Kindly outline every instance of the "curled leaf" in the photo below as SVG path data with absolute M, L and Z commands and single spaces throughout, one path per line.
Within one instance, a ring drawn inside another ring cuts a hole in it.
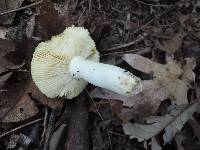
M 198 107 L 198 103 L 192 103 L 194 104 L 175 106 L 171 107 L 169 111 L 169 114 L 167 114 L 163 116 L 153 116 L 145 118 L 145 123 L 143 124 L 139 123 L 135 123 L 133 124 L 129 122 L 130 123 L 124 123 L 123 126 L 124 133 L 130 136 L 130 138 L 136 138 L 139 140 L 146 140 L 151 138 L 155 136 L 159 133 L 164 129 L 163 139 L 165 143 L 167 143 L 171 141 L 171 140 L 175 135 L 175 134 L 181 130 L 183 126 L 186 122 L 191 117 Z

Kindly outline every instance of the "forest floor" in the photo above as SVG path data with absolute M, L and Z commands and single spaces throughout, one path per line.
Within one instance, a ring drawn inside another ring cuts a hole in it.
M 200 0 L 194 0 L 71 0 L 0 0 L 0 7 L 0 149 L 37 149 L 54 150 L 58 149 L 79 150 L 89 149 L 94 150 L 162 150 L 200 150 L 200 109 L 199 105 L 200 97 Z M 100 54 L 100 62 L 116 65 L 126 69 L 142 79 L 143 90 L 132 97 L 126 97 L 94 86 L 90 84 L 82 94 L 73 100 L 65 100 L 61 98 L 49 99 L 38 90 L 31 78 L 30 65 L 34 50 L 40 42 L 48 40 L 53 36 L 62 32 L 67 27 L 72 25 L 85 27 L 90 33 Z

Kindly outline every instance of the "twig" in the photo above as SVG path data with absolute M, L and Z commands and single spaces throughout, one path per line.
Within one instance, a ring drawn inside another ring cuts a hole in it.
M 107 132 L 108 137 L 109 141 L 110 149 L 112 150 L 112 143 L 111 138 L 109 132 Z
M 89 13 L 91 13 L 91 11 L 92 1 L 90 0 L 88 0 L 89 9 Z
M 7 132 L 2 134 L 1 136 L 0 134 L 0 138 L 1 138 L 5 136 L 18 130 L 30 125 L 40 121 L 44 119 L 45 118 L 40 118 L 38 119 L 28 123 L 15 128 Z
M 100 55 L 100 57 L 104 57 L 110 55 L 117 55 L 120 54 L 118 55 L 122 54 L 120 55 L 127 53 L 136 52 L 134 53 L 142 55 L 150 52 L 152 50 L 148 47 L 146 48 L 135 49 L 131 50 L 121 51 L 110 52 L 103 54 Z
M 144 5 L 155 7 L 170 7 L 174 5 L 161 4 L 152 4 L 148 3 L 138 0 L 133 0 Z
M 110 48 L 109 48 L 103 51 L 111 51 L 123 48 L 136 44 L 141 41 L 144 40 L 144 37 L 147 36 L 146 34 L 142 36 L 135 40 L 125 44 Z M 172 6 L 171 7 L 164 11 L 160 14 L 156 16 L 152 19 L 146 23 L 146 24 L 139 28 L 134 32 L 135 34 L 142 30 L 157 19 L 159 18 L 168 12 L 176 7 L 176 4 Z
M 120 136 L 127 136 L 125 135 L 111 131 L 108 131 L 109 134 L 112 134 Z
M 132 49 L 134 50 L 121 51 L 117 52 L 119 51 L 113 52 L 109 52 L 105 54 L 101 54 L 100 57 L 108 56 L 109 55 L 122 54 L 126 53 L 135 52 L 139 51 L 139 49 Z
M 45 113 L 43 125 L 44 130 L 43 128 L 43 133 L 42 133 L 40 142 L 39 147 L 41 147 L 43 142 L 44 142 L 46 132 L 47 128 L 48 112 L 48 108 L 46 105 L 45 109 Z
M 124 44 L 114 47 L 104 50 L 105 51 L 109 51 L 109 52 L 119 49 L 127 47 L 138 43 L 144 40 L 144 38 L 148 35 L 146 34 L 142 34 L 144 35 L 139 35 L 137 39 L 128 43 Z
M 144 25 L 135 32 L 137 32 L 143 29 L 147 26 L 153 22 L 157 19 L 161 17 L 165 14 L 172 10 L 176 7 L 176 4 L 174 5 L 161 13 L 162 14 L 159 14 L 149 21 Z
M 15 9 L 7 11 L 0 13 L 0 16 L 11 13 L 22 10 L 28 8 L 35 6 L 43 2 L 43 0 L 41 0 L 39 1 L 34 3 L 26 6 Z
M 90 95 L 88 91 L 86 89 L 86 92 L 88 96 L 93 103 L 96 109 L 97 113 L 103 122 L 103 120 L 104 120 L 98 109 L 96 104 L 93 99 Z
M 79 22 L 86 10 L 86 7 L 81 14 L 78 19 L 77 24 L 79 24 Z

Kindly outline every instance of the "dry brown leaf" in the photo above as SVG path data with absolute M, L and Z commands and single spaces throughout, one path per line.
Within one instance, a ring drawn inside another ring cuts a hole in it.
M 186 61 L 187 61 L 186 65 L 182 68 L 181 65 L 176 62 L 172 57 L 168 55 L 166 56 L 167 64 L 160 64 L 152 61 L 144 57 L 138 55 L 132 54 L 125 54 L 123 58 L 129 65 L 138 70 L 142 72 L 149 73 L 153 73 L 153 77 L 152 81 L 156 83 L 161 87 L 164 88 L 167 95 L 167 98 L 169 98 L 175 103 L 179 105 L 181 104 L 185 104 L 188 102 L 187 95 L 187 91 L 188 91 L 191 80 L 194 81 L 195 76 L 192 70 L 195 66 L 194 61 L 188 58 Z
M 1 117 L 4 117 L 0 120 L 3 122 L 17 122 L 22 121 L 26 119 L 30 118 L 34 116 L 38 113 L 38 109 L 36 105 L 35 104 L 35 100 L 40 102 L 44 105 L 46 105 L 52 108 L 62 107 L 64 100 L 60 98 L 61 99 L 50 99 L 41 93 L 31 79 L 30 78 L 28 82 L 27 80 L 26 86 L 21 86 L 21 92 L 18 93 L 13 93 L 13 95 L 15 94 L 17 100 L 18 97 L 20 99 L 14 104 L 10 106 L 6 106 L 6 104 L 2 104 L 5 108 L 0 109 L 0 112 L 5 115 Z M 5 103 L 7 103 L 7 101 L 12 100 L 12 96 L 6 96 Z M 12 91 L 9 91 L 10 95 L 11 94 L 10 92 Z
M 70 16 L 71 11 L 67 11 L 72 8 L 68 8 L 73 6 L 69 5 L 73 2 L 71 1 L 66 1 L 62 3 L 65 5 L 57 5 L 51 1 L 47 2 L 49 3 L 44 3 L 40 4 L 39 11 L 40 13 L 35 21 L 35 28 L 41 35 L 47 39 L 53 35 L 55 35 L 62 32 L 66 27 L 72 25 L 72 18 L 69 18 Z
M 19 101 L 14 107 L 11 111 L 9 111 L 7 115 L 6 115 L 2 121 L 3 122 L 17 122 L 22 121 L 31 117 L 35 116 L 38 112 L 38 108 L 36 106 L 34 101 L 30 98 L 28 94 L 24 94 L 26 95 L 23 95 L 21 99 Z
M 163 116 L 153 116 L 145 118 L 144 119 L 145 122 L 143 124 L 139 123 L 124 123 L 123 126 L 124 133 L 130 136 L 130 138 L 136 138 L 140 141 L 143 140 L 147 140 L 155 136 L 163 130 L 164 130 L 163 139 L 165 143 L 166 143 L 170 142 L 175 135 L 175 134 L 181 130 L 183 126 L 198 108 L 198 103 L 192 103 L 194 104 L 190 104 L 175 106 L 171 106 L 169 109 L 169 114 L 167 114 Z
M 142 81 L 142 85 L 143 89 L 142 92 L 131 97 L 126 97 L 110 91 L 104 89 L 96 88 L 92 91 L 91 90 L 90 96 L 92 97 L 111 100 L 109 99 L 119 100 L 123 102 L 123 106 L 126 106 L 130 108 L 123 108 L 119 114 L 118 112 L 118 116 L 125 122 L 133 118 L 135 119 L 151 115 L 155 113 L 159 106 L 162 101 L 169 98 L 175 103 L 181 105 L 179 104 L 184 104 L 188 103 L 187 96 L 187 92 L 191 81 L 194 81 L 194 74 L 192 70 L 195 65 L 194 60 L 188 59 L 186 64 L 182 69 L 180 64 L 175 62 L 172 57 L 167 56 L 167 64 L 160 64 L 152 61 L 144 57 L 137 55 L 125 55 L 123 59 L 134 68 L 146 73 L 152 73 L 154 78 L 151 80 Z M 180 75 L 182 77 L 179 79 Z
M 171 54 L 175 52 L 181 47 L 183 39 L 185 35 L 186 34 L 181 31 L 177 32 L 179 33 L 174 34 L 174 36 L 170 39 L 160 42 L 159 40 L 155 40 L 154 43 L 157 48 Z
M 12 64 L 14 63 L 9 62 L 9 60 L 8 60 L 3 56 L 6 56 L 7 53 L 15 51 L 15 43 L 9 40 L 4 39 L 0 39 L 0 73 L 2 73 L 10 70 L 15 69 L 21 68 L 24 64 L 24 61 L 22 64 L 18 65 Z
M 0 121 L 2 121 L 4 117 L 8 114 L 9 111 L 11 111 L 23 95 L 24 93 L 24 89 L 26 89 L 27 82 L 25 77 L 25 73 L 20 72 L 20 80 L 19 78 L 15 76 L 15 79 L 13 75 L 12 81 L 7 84 L 5 84 L 5 87 L 6 91 L 2 92 L 0 92 Z
M 19 82 L 12 82 L 8 85 L 10 86 L 5 85 L 7 90 L 6 92 L 2 92 L 0 96 L 0 121 L 9 122 L 21 121 L 30 117 L 31 117 L 37 113 L 37 107 L 35 106 L 35 102 L 32 100 L 28 94 L 29 93 L 25 93 L 28 85 L 29 85 L 30 81 L 25 79 L 25 80 L 26 81 L 22 80 Z M 26 74 L 21 73 L 20 76 L 22 77 Z M 28 104 L 30 103 L 31 105 Z M 26 107 L 27 104 L 27 109 Z
M 151 83 L 148 81 L 143 81 L 143 86 L 145 85 L 146 89 L 142 89 L 144 90 L 140 93 L 131 97 L 122 96 L 122 95 L 106 90 L 107 89 L 95 88 L 92 92 L 91 90 L 90 96 L 92 97 L 111 100 L 119 100 L 123 102 L 123 106 L 130 107 L 128 108 L 124 108 L 120 111 L 117 113 L 120 118 L 125 122 L 126 122 L 129 120 L 134 118 L 134 119 L 151 115 L 155 113 L 159 106 L 162 100 L 165 100 L 167 97 L 167 93 L 164 88 L 156 87 L 155 83 Z

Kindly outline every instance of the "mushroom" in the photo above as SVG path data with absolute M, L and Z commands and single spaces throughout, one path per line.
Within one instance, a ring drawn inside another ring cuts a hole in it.
M 31 71 L 33 80 L 42 93 L 51 98 L 54 98 L 60 96 L 64 96 L 68 99 L 71 99 L 79 95 L 81 91 L 85 88 L 88 82 L 96 86 L 107 89 L 122 95 L 127 96 L 131 96 L 135 93 L 141 92 L 141 80 L 129 72 L 119 67 L 107 64 L 99 63 L 99 54 L 95 47 L 95 43 L 90 36 L 88 30 L 81 27 L 76 27 L 72 26 L 65 29 L 63 33 L 52 37 L 51 40 L 45 42 L 41 42 L 36 48 L 32 58 L 31 67 Z

